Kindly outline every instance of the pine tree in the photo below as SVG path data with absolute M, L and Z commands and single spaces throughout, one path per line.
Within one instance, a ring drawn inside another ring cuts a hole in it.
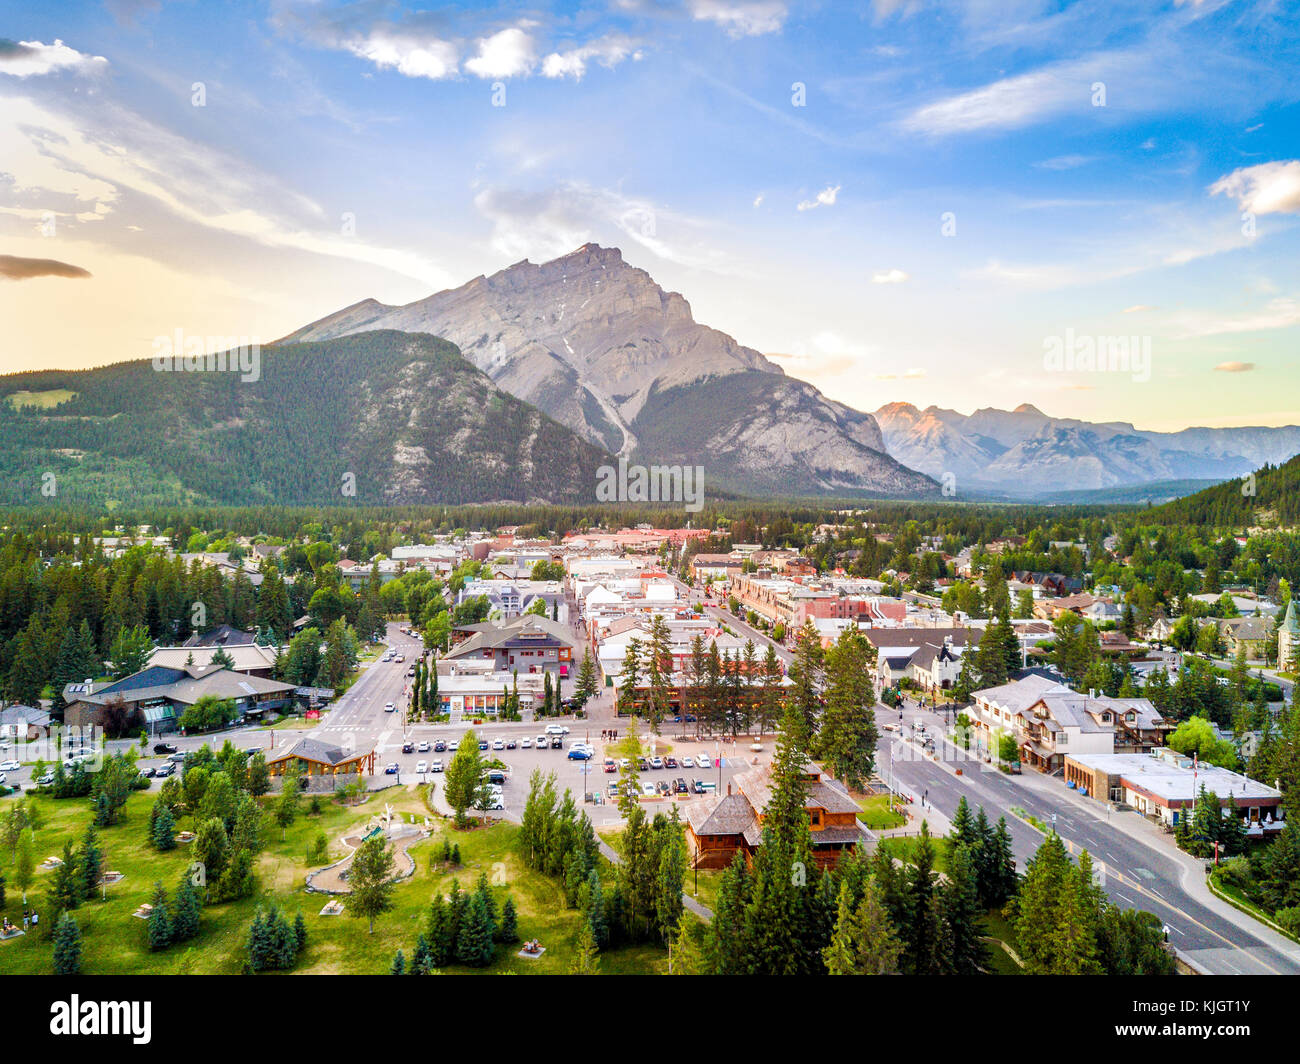
M 67 840 L 64 847 L 62 861 L 55 874 L 53 895 L 60 909 L 71 911 L 78 907 L 84 896 L 84 880 L 79 865 L 78 855 L 74 853 L 71 842 Z
M 93 824 L 88 826 L 79 851 L 79 861 L 83 879 L 83 895 L 88 899 L 93 897 L 103 873 L 103 855 L 99 848 Z
M 201 922 L 201 902 L 188 874 L 183 874 L 175 892 L 172 916 L 172 937 L 175 942 L 187 941 L 197 936 Z
M 399 948 L 394 957 L 389 974 L 394 975 L 401 975 L 405 974 L 405 962 L 402 950 Z
M 506 944 L 512 944 L 519 940 L 517 925 L 517 913 L 512 897 L 508 894 L 503 902 L 500 926 L 497 932 L 497 941 Z
M 461 924 L 457 938 L 455 955 L 458 962 L 470 967 L 485 967 L 491 964 L 494 955 L 491 920 L 483 896 L 477 892 L 469 900 L 465 917 Z
M 81 974 L 82 939 L 79 927 L 71 913 L 65 911 L 58 921 L 54 936 L 54 951 L 53 958 L 54 974 L 64 976 Z
M 947 868 L 948 881 L 942 889 L 943 914 L 948 930 L 949 949 L 944 958 L 945 970 L 958 975 L 978 975 L 987 959 L 981 938 L 983 932 L 977 879 L 972 850 L 969 845 L 956 843 L 949 846 Z
M 940 954 L 940 940 L 942 921 L 935 905 L 937 876 L 934 870 L 934 850 L 927 823 L 923 821 L 912 864 L 907 874 L 907 892 L 911 918 L 907 933 L 907 953 L 913 974 L 922 975 L 939 974 L 942 969 L 942 958 Z
M 577 975 L 595 975 L 600 973 L 600 962 L 599 953 L 594 932 L 589 922 L 584 921 L 579 936 L 577 944 L 577 951 L 568 974 Z
M 152 900 L 153 907 L 148 920 L 148 943 L 150 951 L 159 951 L 168 947 L 172 941 L 172 927 L 167 902 L 167 894 L 161 884 L 157 882 Z

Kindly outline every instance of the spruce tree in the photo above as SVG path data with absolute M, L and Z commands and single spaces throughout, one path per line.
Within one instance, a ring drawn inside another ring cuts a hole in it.
M 519 938 L 517 926 L 517 913 L 512 897 L 508 894 L 503 902 L 500 925 L 497 932 L 497 941 L 506 944 L 511 944 L 517 942 Z
M 148 944 L 151 951 L 159 951 L 168 947 L 172 941 L 172 925 L 167 903 L 167 893 L 160 883 L 156 883 L 152 901 L 152 908 L 148 921 Z
M 82 940 L 79 926 L 70 912 L 64 912 L 59 920 L 55 931 L 53 960 L 54 974 L 67 976 L 81 974 Z
M 175 892 L 172 916 L 172 936 L 174 941 L 181 942 L 195 938 L 199 931 L 201 920 L 201 902 L 188 874 L 183 874 Z

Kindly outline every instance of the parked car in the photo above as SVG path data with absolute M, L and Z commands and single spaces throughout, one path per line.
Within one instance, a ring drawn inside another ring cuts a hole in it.
M 609 796 L 614 798 L 618 797 L 619 791 L 619 785 L 617 781 L 610 781 L 607 788 L 607 792 Z
M 0 762 L 0 771 L 16 771 L 21 769 L 21 762 L 11 759 Z
M 444 764 L 442 759 L 436 758 L 431 760 L 429 767 L 429 771 L 432 773 L 444 772 Z
M 561 749 L 563 746 L 563 737 L 559 735 L 551 737 L 550 747 L 553 749 Z
M 679 768 L 677 758 L 669 756 L 664 758 L 664 767 L 668 769 L 675 769 Z
M 163 742 L 155 743 L 153 750 L 154 754 L 159 755 L 171 754 L 177 752 L 177 747 Z
M 183 764 L 187 756 L 186 753 L 176 752 L 169 755 L 167 760 L 174 764 Z
M 402 746 L 402 754 L 408 754 L 413 753 L 415 749 L 414 743 L 410 741 L 405 741 Z
M 706 789 L 702 780 L 697 779 L 693 781 L 692 789 L 695 794 L 702 794 L 706 793 Z
M 401 771 L 398 763 L 389 763 L 384 770 L 385 774 L 397 774 Z
M 684 756 L 681 760 L 681 767 L 689 769 L 695 767 L 695 763 L 692 757 L 688 756 Z
M 54 781 L 54 772 L 47 772 L 35 781 L 38 786 L 46 786 L 51 785 Z M 172 773 L 168 772 L 165 774 L 169 775 Z
M 480 739 L 477 744 L 479 750 L 487 750 L 489 747 L 488 741 L 485 739 Z
M 573 760 L 590 760 L 593 755 L 592 751 L 588 747 L 583 744 L 574 744 L 568 752 L 568 759 Z
M 174 774 L 176 767 L 174 763 L 168 762 L 156 768 L 156 778 L 167 778 Z M 54 777 L 50 774 L 50 783 Z
M 530 737 L 524 737 L 519 744 L 521 749 L 533 749 L 533 739 Z
M 504 740 L 498 738 L 492 742 L 492 749 L 499 751 L 505 749 L 505 745 Z
M 506 749 L 513 750 L 517 748 L 517 742 L 513 738 L 507 740 L 505 744 Z
M 638 771 L 643 772 L 649 771 L 649 763 L 646 758 L 640 757 L 638 760 Z
M 453 753 L 458 751 L 460 739 L 452 739 L 446 746 L 447 752 Z
M 653 756 L 649 761 L 651 769 L 658 770 L 664 768 L 664 762 L 662 758 L 658 756 Z
M 428 765 L 427 761 L 422 759 L 417 762 L 415 771 L 419 774 L 425 774 L 428 770 Z
M 499 784 L 504 784 L 506 780 L 506 774 L 500 769 L 490 769 L 487 774 L 488 783 Z
M 682 794 L 688 793 L 688 788 L 685 779 L 679 777 L 674 782 L 674 789 L 675 793 Z
M 604 761 L 603 771 L 607 773 L 615 773 L 617 770 L 617 766 L 614 760 L 610 758 L 606 758 Z
M 145 778 L 154 778 L 157 773 L 157 769 L 152 766 L 147 766 L 139 770 L 140 775 Z M 4 766 L 0 766 L 1 769 Z
M 657 793 L 655 787 L 652 783 L 646 782 L 641 785 L 641 794 L 646 797 L 655 797 Z
M 436 752 L 446 752 L 448 749 L 448 745 L 446 741 L 441 739 L 434 740 L 433 749 Z
M 421 740 L 417 745 L 417 752 L 428 752 L 430 749 L 431 743 L 427 740 Z
M 549 747 L 549 738 L 544 735 L 540 735 L 535 739 L 537 749 L 543 749 Z
M 713 767 L 711 757 L 705 753 L 696 757 L 698 767 L 707 769 Z

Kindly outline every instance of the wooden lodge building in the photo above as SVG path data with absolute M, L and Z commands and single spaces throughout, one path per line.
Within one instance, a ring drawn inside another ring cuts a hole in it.
M 690 807 L 687 813 L 687 841 L 693 866 L 701 868 L 726 868 L 738 852 L 742 852 L 749 862 L 762 842 L 763 811 L 770 801 L 772 784 L 770 767 L 765 766 L 737 775 L 725 795 Z M 843 787 L 810 761 L 805 766 L 804 773 L 807 789 L 804 808 L 808 811 L 814 859 L 820 869 L 836 865 L 842 851 L 870 841 L 872 837 L 858 819 L 859 807 Z
M 334 778 L 341 776 L 373 775 L 375 760 L 375 751 L 346 751 L 311 738 L 304 737 L 280 753 L 267 759 L 268 772 L 273 776 L 283 774 L 290 763 L 296 763 L 302 775 L 309 778 L 322 777 Z

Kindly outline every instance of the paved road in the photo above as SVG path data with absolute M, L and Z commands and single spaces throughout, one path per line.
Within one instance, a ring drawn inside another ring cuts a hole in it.
M 982 805 L 993 820 L 1005 814 L 1011 832 L 1018 866 L 1022 871 L 1044 836 L 1009 812 L 1015 806 L 1048 825 L 1055 821 L 1057 832 L 1075 854 L 1086 848 L 1099 868 L 1105 890 L 1118 905 L 1152 911 L 1169 929 L 1171 942 L 1201 966 L 1217 974 L 1300 974 L 1300 948 L 1268 933 L 1254 933 L 1205 903 L 1195 893 L 1190 877 L 1198 876 L 1173 849 L 1172 841 L 1148 828 L 1136 811 L 1111 812 L 1108 805 L 1082 798 L 1071 801 L 1061 780 L 1030 773 L 1014 778 L 973 761 L 960 761 L 961 753 L 945 742 L 947 766 L 919 756 L 914 742 L 901 740 L 897 733 L 883 732 L 879 752 L 880 773 L 888 780 L 891 770 L 898 787 L 918 799 L 924 796 L 946 816 L 951 817 L 963 795 L 974 810 Z M 909 723 L 922 715 L 931 734 L 939 731 L 939 717 L 914 711 L 905 714 Z M 1235 913 L 1231 915 L 1250 925 L 1250 918 Z M 954 774 L 955 766 L 963 769 L 961 777 Z

